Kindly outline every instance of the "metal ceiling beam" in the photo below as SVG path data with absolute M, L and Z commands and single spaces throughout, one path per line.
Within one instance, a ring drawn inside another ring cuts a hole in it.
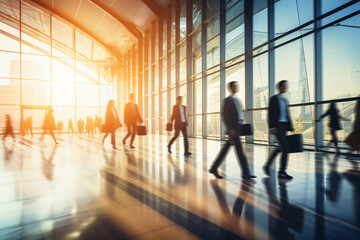
M 142 0 L 147 7 L 149 7 L 152 12 L 158 17 L 163 17 L 165 12 L 165 9 L 160 6 L 155 2 L 152 0 Z
M 111 16 L 124 26 L 126 29 L 138 39 L 144 34 L 133 24 L 125 20 L 114 11 L 110 8 L 108 7 L 100 1 L 96 0 L 88 0 L 91 2 L 99 8 L 104 11 L 109 15 Z
M 53 9 L 47 6 L 40 1 L 38 0 L 29 0 L 29 1 L 34 3 L 47 10 L 48 11 L 53 13 L 78 28 L 85 33 L 90 36 L 101 44 L 105 47 L 115 55 L 119 58 L 123 55 L 122 54 L 114 48 L 97 37 L 90 32 L 78 26 L 77 24 L 74 20 L 69 18 L 65 16 L 60 12 Z

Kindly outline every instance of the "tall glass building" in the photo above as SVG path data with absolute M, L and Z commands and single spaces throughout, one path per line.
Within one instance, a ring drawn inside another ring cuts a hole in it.
M 54 107 L 57 119 L 67 122 L 69 117 L 75 120 L 94 114 L 103 115 L 108 100 L 114 98 L 121 110 L 131 92 L 135 93 L 147 126 L 152 134 L 166 134 L 165 125 L 168 121 L 177 95 L 182 95 L 188 108 L 189 120 L 189 135 L 198 138 L 225 139 L 224 128 L 221 122 L 221 102 L 227 94 L 227 82 L 238 81 L 240 85 L 240 97 L 246 108 L 246 121 L 254 125 L 254 137 L 248 137 L 245 141 L 266 144 L 274 142 L 268 135 L 267 119 L 268 98 L 277 92 L 276 83 L 284 78 L 289 81 L 288 97 L 296 132 L 302 132 L 308 149 L 319 149 L 331 139 L 327 122 L 315 123 L 316 119 L 327 109 L 330 100 L 335 100 L 342 116 L 353 121 L 355 101 L 360 92 L 359 24 L 360 20 L 358 1 L 316 0 L 196 0 L 154 1 L 158 8 L 153 7 L 155 18 L 150 22 L 143 24 L 141 29 L 128 23 L 124 29 L 131 32 L 134 38 L 125 42 L 121 52 L 106 43 L 113 32 L 109 31 L 100 40 L 80 27 L 62 18 L 61 12 L 52 10 L 50 1 L 27 1 L 1 0 L 0 5 L 0 55 L 0 72 L 1 120 L 4 124 L 4 113 L 11 113 L 16 123 L 30 115 L 35 116 L 35 123 L 39 126 L 45 108 Z M 352 130 L 352 121 L 342 122 L 342 129 L 338 134 L 341 141 Z M 100 1 L 88 1 L 94 4 L 106 10 Z M 127 40 L 112 38 L 113 43 Z M 112 18 L 119 19 L 113 13 Z

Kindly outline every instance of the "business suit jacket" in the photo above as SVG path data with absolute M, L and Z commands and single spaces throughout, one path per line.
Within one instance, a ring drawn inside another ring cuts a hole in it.
M 223 120 L 227 129 L 227 134 L 230 130 L 234 130 L 239 131 L 239 114 L 241 113 L 238 113 L 234 100 L 230 95 L 229 97 L 225 98 L 223 108 L 222 114 Z
M 280 105 L 278 97 L 278 95 L 271 96 L 268 110 L 268 124 L 270 129 L 274 128 L 278 128 L 279 123 L 280 111 Z M 288 106 L 286 107 L 286 111 L 288 119 L 287 125 L 285 130 L 288 131 L 292 131 L 293 129 L 292 118 L 291 120 L 290 112 Z
M 132 102 L 130 102 L 126 104 L 124 110 L 124 121 L 126 125 L 133 125 L 138 123 L 136 122 L 141 122 L 143 121 L 140 115 L 139 108 L 138 110 L 138 105 Z
M 175 127 L 179 126 L 182 122 L 181 121 L 180 110 L 180 106 L 176 105 L 175 106 L 174 104 L 173 109 L 171 117 L 171 121 L 172 123 L 175 119 Z M 186 107 L 184 105 L 180 105 L 184 107 L 184 113 L 186 125 L 188 123 L 187 116 Z

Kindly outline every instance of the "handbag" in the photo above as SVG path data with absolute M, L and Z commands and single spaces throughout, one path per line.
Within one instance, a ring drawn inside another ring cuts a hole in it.
M 360 145 L 360 131 L 352 131 L 352 132 L 348 134 L 344 141 L 345 143 L 351 147 L 356 150 L 359 149 Z
M 253 135 L 253 129 L 251 124 L 242 124 L 240 134 L 240 136 L 249 136 Z
M 292 134 L 294 135 L 289 135 L 285 136 L 287 144 L 288 150 L 287 152 L 290 153 L 303 152 L 303 139 L 302 134 Z
M 139 125 L 136 127 L 137 135 L 146 135 L 147 134 L 146 131 L 146 126 L 140 125 Z
M 172 127 L 173 127 L 172 123 L 167 123 L 166 126 L 166 131 L 172 131 Z

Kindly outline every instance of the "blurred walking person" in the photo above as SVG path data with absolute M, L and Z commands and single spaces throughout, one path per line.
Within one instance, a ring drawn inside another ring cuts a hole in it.
M 135 138 L 136 132 L 137 122 L 143 123 L 143 119 L 141 118 L 137 104 L 135 102 L 135 96 L 132 92 L 129 97 L 130 98 L 130 102 L 125 105 L 124 112 L 124 121 L 127 128 L 127 135 L 124 137 L 123 142 L 124 146 L 126 143 L 126 139 L 131 136 L 130 143 L 130 148 L 134 148 L 133 143 Z
M 294 178 L 286 173 L 288 161 L 288 154 L 289 148 L 288 144 L 286 140 L 286 131 L 293 131 L 293 126 L 291 117 L 288 105 L 288 101 L 284 95 L 287 91 L 288 87 L 288 80 L 282 80 L 277 84 L 279 93 L 271 97 L 269 102 L 268 113 L 268 122 L 270 133 L 275 135 L 277 139 L 278 145 L 277 149 L 270 155 L 267 161 L 263 167 L 263 171 L 264 171 L 266 175 L 270 176 L 270 169 L 271 165 L 276 157 L 278 153 L 282 152 L 282 154 L 278 174 L 278 178 L 287 179 L 289 180 Z
M 235 147 L 237 155 L 237 159 L 242 170 L 242 178 L 247 179 L 255 178 L 256 176 L 250 174 L 250 170 L 249 168 L 247 159 L 243 151 L 241 142 L 240 137 L 242 126 L 244 120 L 244 116 L 242 104 L 240 100 L 235 96 L 239 91 L 238 82 L 233 81 L 228 84 L 231 95 L 225 99 L 222 114 L 223 120 L 227 129 L 227 133 L 229 136 L 229 138 L 222 148 L 214 162 L 209 170 L 209 173 L 214 174 L 215 177 L 220 179 L 224 178 L 218 173 L 218 168 L 223 161 L 229 149 L 233 143 Z
M 334 101 L 332 101 L 327 111 L 319 117 L 320 118 L 315 121 L 317 122 L 321 121 L 324 117 L 329 116 L 330 120 L 330 122 L 328 125 L 329 129 L 330 127 L 330 132 L 332 137 L 332 141 L 335 147 L 335 154 L 338 155 L 339 155 L 340 152 L 338 146 L 338 140 L 336 132 L 339 130 L 343 129 L 342 128 L 340 124 L 340 119 L 347 121 L 349 121 L 349 120 L 339 115 L 339 112 Z
M 106 111 L 105 122 L 103 131 L 105 134 L 102 140 L 102 142 L 103 144 L 105 140 L 108 135 L 111 134 L 111 143 L 113 147 L 113 149 L 116 149 L 115 135 L 116 129 L 122 126 L 122 125 L 118 116 L 117 110 L 115 107 L 115 101 L 113 100 L 109 100 Z
M 68 130 L 69 134 L 71 130 L 71 133 L 74 133 L 73 123 L 71 117 L 68 122 Z
M 3 141 L 5 141 L 5 139 L 9 134 L 12 137 L 15 142 L 15 137 L 13 131 L 12 123 L 11 118 L 9 114 L 6 114 L 5 131 L 3 137 Z
M 33 121 L 31 116 L 30 116 L 26 119 L 25 124 L 26 127 L 24 135 L 28 132 L 30 132 L 32 137 L 33 135 L 33 128 L 32 130 Z
M 48 114 L 45 117 L 42 128 L 44 130 L 42 134 L 42 135 L 39 140 L 42 141 L 45 135 L 46 134 L 48 133 L 53 139 L 55 143 L 55 144 L 59 144 L 58 143 L 56 139 L 53 131 L 57 129 L 55 124 L 55 120 L 53 114 L 54 110 L 52 109 L 50 109 Z M 60 121 L 60 126 L 62 129 L 61 123 Z

